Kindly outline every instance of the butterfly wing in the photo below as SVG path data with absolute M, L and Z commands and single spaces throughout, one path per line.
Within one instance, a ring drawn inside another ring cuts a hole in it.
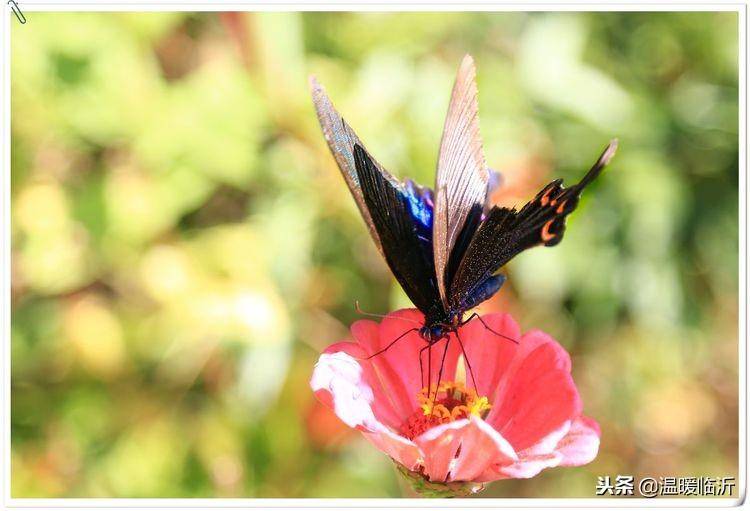
M 367 225 L 369 231 L 379 250 L 383 255 L 383 247 L 365 203 L 354 160 L 354 145 L 364 146 L 356 134 L 336 110 L 322 86 L 315 78 L 311 76 L 310 85 L 314 106 L 326 141 L 332 154 Z M 372 163 L 383 178 L 395 187 L 399 185 L 397 180 L 375 160 L 371 159 Z
M 465 310 L 477 305 L 488 298 L 486 283 L 497 270 L 522 251 L 537 245 L 553 246 L 560 242 L 564 234 L 566 217 L 576 208 L 582 191 L 590 182 L 596 178 L 615 153 L 617 146 L 617 139 L 611 141 L 598 160 L 580 182 L 569 188 L 564 188 L 560 179 L 554 181 L 545 186 L 535 197 L 518 211 L 513 208 L 493 207 L 476 232 L 460 264 L 450 288 L 449 305 L 454 310 Z
M 437 285 L 429 240 L 425 240 L 413 218 L 411 196 L 406 186 L 393 183 L 382 174 L 374 161 L 362 146 L 355 144 L 353 153 L 358 182 L 360 183 L 363 199 L 383 249 L 384 257 L 392 272 L 414 305 L 428 317 L 438 317 L 443 308 Z
M 466 55 L 460 66 L 452 93 L 443 132 L 438 159 L 435 195 L 435 214 L 433 230 L 433 248 L 436 273 L 441 299 L 447 305 L 447 290 L 453 274 L 480 221 L 488 188 L 489 172 L 486 166 L 479 129 L 477 93 L 474 62 L 470 55 Z
M 485 194 L 484 204 L 482 212 L 485 218 L 492 206 L 492 202 L 491 198 L 493 193 L 503 185 L 503 177 L 501 173 L 492 169 L 488 169 L 489 173 L 487 187 Z
M 436 317 L 442 307 L 436 283 L 432 250 L 433 192 L 429 188 L 420 187 L 410 180 L 403 184 L 381 166 L 367 151 L 357 135 L 336 110 L 321 85 L 311 76 L 310 83 L 314 105 L 324 136 L 375 243 L 400 284 L 415 306 L 428 316 Z

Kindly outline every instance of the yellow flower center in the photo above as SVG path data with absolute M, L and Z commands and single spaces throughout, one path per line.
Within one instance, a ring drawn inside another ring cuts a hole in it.
M 483 417 L 491 407 L 487 397 L 479 396 L 475 389 L 467 388 L 462 382 L 444 381 L 439 384 L 432 384 L 429 390 L 425 387 L 418 392 L 417 397 L 419 408 L 409 417 L 401 428 L 401 432 L 409 439 L 413 439 L 432 427 L 468 417 L 472 415 Z

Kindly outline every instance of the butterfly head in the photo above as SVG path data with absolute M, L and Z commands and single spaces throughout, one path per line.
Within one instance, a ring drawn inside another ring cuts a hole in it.
M 462 324 L 463 311 L 458 311 L 456 312 L 450 313 L 446 321 L 428 321 L 420 330 L 421 335 L 428 343 L 434 343 L 446 337 L 449 333 L 458 329 Z
M 446 336 L 449 330 L 449 326 L 441 323 L 440 324 L 424 325 L 420 330 L 420 335 L 429 343 L 434 343 Z

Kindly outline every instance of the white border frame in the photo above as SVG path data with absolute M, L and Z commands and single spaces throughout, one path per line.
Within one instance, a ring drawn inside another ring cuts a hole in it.
M 748 168 L 747 163 L 747 39 L 748 7 L 746 2 L 699 3 L 695 2 L 629 3 L 596 3 L 588 1 L 569 3 L 554 1 L 542 3 L 479 3 L 455 4 L 448 2 L 399 3 L 392 0 L 377 2 L 347 3 L 341 2 L 323 3 L 312 1 L 302 3 L 225 1 L 211 3 L 170 1 L 150 2 L 140 0 L 125 2 L 105 1 L 50 2 L 31 0 L 15 0 L 23 12 L 66 11 L 106 12 L 111 11 L 151 12 L 156 11 L 380 11 L 397 12 L 420 11 L 438 12 L 483 11 L 496 12 L 531 11 L 721 11 L 738 13 L 739 47 L 739 219 L 739 349 L 739 443 L 737 497 L 732 499 L 708 498 L 596 498 L 545 498 L 535 499 L 507 498 L 439 500 L 435 499 L 379 498 L 352 499 L 256 498 L 222 499 L 202 498 L 127 499 L 111 498 L 12 498 L 10 483 L 10 357 L 10 172 L 11 168 L 10 147 L 10 56 L 10 24 L 18 22 L 8 3 L 2 21 L 3 33 L 0 54 L 3 58 L 2 145 L 3 178 L 1 198 L 2 210 L 2 251 L 0 257 L 3 292 L 0 302 L 0 331 L 2 335 L 2 425 L 1 463 L 2 501 L 5 508 L 23 509 L 138 508 L 151 509 L 174 508 L 204 509 L 223 508 L 335 508 L 339 509 L 466 508 L 621 508 L 644 507 L 681 508 L 745 506 L 747 486 L 747 345 L 748 288 L 747 259 L 748 252 L 747 227 Z

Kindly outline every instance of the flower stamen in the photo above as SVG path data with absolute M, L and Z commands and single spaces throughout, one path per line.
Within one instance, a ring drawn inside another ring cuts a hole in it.
M 419 407 L 407 420 L 402 427 L 402 432 L 407 438 L 412 439 L 435 426 L 466 418 L 472 415 L 483 417 L 492 406 L 487 397 L 478 395 L 475 389 L 467 388 L 463 382 L 443 381 L 438 384 L 432 384 L 429 389 L 426 387 L 420 390 L 416 396 Z

